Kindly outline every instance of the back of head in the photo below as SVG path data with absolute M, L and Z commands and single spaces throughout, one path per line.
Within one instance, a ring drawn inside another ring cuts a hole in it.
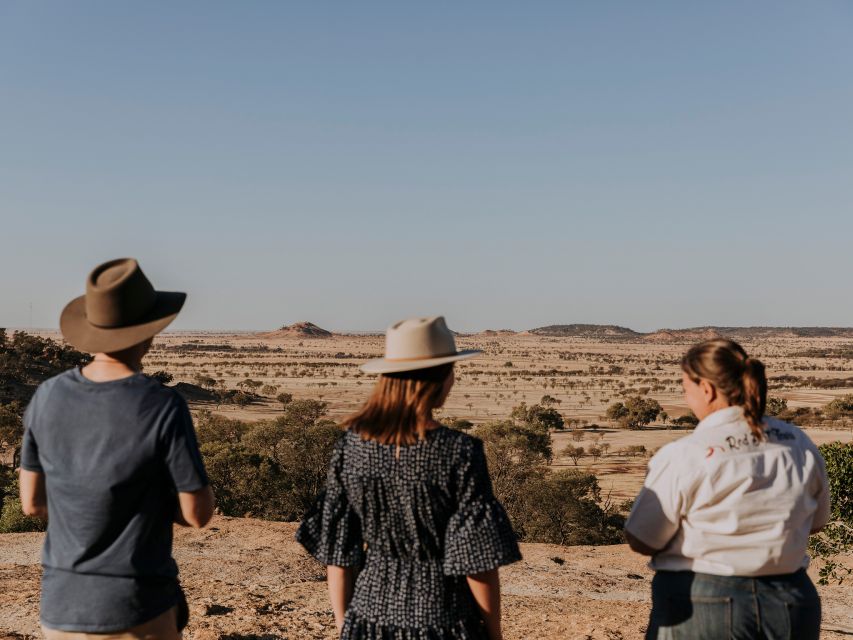
M 764 365 L 758 360 L 749 357 L 741 345 L 729 339 L 713 339 L 697 344 L 686 353 L 681 362 L 682 369 L 696 384 L 702 379 L 709 381 L 732 406 L 741 406 L 752 433 L 759 438 L 764 438 L 762 423 L 766 406 L 767 382 Z
M 424 438 L 432 417 L 432 411 L 442 405 L 446 394 L 446 383 L 453 369 L 453 363 L 432 367 L 395 373 L 385 373 L 380 376 L 371 395 L 360 410 L 343 421 L 344 425 L 364 439 L 376 441 L 385 444 L 406 445 L 413 444 Z

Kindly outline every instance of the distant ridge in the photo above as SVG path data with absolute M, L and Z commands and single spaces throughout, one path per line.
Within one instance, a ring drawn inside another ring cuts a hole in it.
M 530 330 L 530 334 L 555 337 L 570 337 L 591 338 L 607 340 L 641 340 L 649 342 L 693 342 L 722 337 L 734 339 L 751 340 L 766 338 L 819 338 L 830 337 L 853 338 L 853 327 L 769 327 L 765 326 L 745 327 L 722 327 L 710 326 L 680 329 L 662 329 L 647 333 L 637 332 L 631 329 L 614 325 L 574 324 L 551 325 Z
M 605 338 L 603 339 L 623 338 L 636 339 L 642 337 L 643 334 L 634 331 L 628 328 L 614 325 L 576 324 L 570 324 L 566 325 L 551 325 L 530 330 L 530 334 L 543 336 L 564 337 Z
M 310 322 L 299 322 L 294 324 L 283 326 L 277 330 L 260 334 L 261 337 L 270 338 L 282 338 L 286 337 L 305 338 L 328 338 L 333 336 L 332 332 L 326 330 Z
M 517 333 L 513 330 L 505 329 L 501 329 L 497 330 L 491 329 L 487 329 L 482 331 L 477 335 L 485 337 L 492 337 L 514 335 Z

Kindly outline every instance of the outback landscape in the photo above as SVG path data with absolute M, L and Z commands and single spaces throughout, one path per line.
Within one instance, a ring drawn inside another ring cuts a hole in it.
M 736 339 L 767 365 L 771 399 L 768 412 L 803 426 L 817 444 L 853 442 L 853 329 L 704 328 L 640 333 L 617 326 L 556 325 L 522 332 L 495 330 L 456 335 L 458 347 L 482 349 L 484 355 L 456 365 L 457 383 L 438 419 L 449 426 L 467 430 L 485 440 L 494 484 L 522 538 L 525 560 L 504 570 L 506 638 L 640 638 L 648 614 L 650 573 L 643 560 L 619 543 L 621 521 L 642 483 L 648 458 L 662 445 L 686 434 L 696 422 L 682 400 L 679 358 L 692 343 L 718 334 Z M 373 378 L 359 371 L 358 365 L 383 353 L 383 335 L 334 334 L 306 321 L 271 331 L 231 333 L 178 332 L 159 335 L 146 361 L 146 373 L 178 389 L 187 399 L 196 419 L 200 442 L 219 500 L 221 514 L 206 531 L 178 531 L 176 551 L 193 612 L 188 638 L 333 638 L 333 620 L 326 599 L 322 570 L 293 540 L 294 524 L 322 483 L 329 444 L 338 434 L 337 422 L 367 398 Z M 0 537 L 0 629 L 9 637 L 32 637 L 37 633 L 38 551 L 42 534 L 16 524 Z M 853 635 L 850 579 L 821 586 L 825 609 L 823 638 Z M 846 552 L 836 556 L 836 574 L 852 563 Z M 38 331 L 36 340 L 62 342 L 58 333 Z M 818 559 L 810 569 L 817 581 L 823 562 Z M 5 462 L 14 455 L 7 439 Z

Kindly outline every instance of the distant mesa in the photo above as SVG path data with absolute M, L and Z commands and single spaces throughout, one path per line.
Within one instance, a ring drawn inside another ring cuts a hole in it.
M 492 337 L 507 336 L 516 335 L 517 332 L 512 330 L 504 329 L 495 330 L 491 329 L 487 329 L 483 331 L 478 335 L 485 337 Z
M 328 338 L 333 336 L 333 333 L 318 326 L 310 322 L 299 322 L 294 324 L 283 326 L 277 330 L 260 334 L 261 337 L 270 338 Z
M 710 326 L 679 329 L 662 329 L 647 333 L 637 332 L 631 329 L 614 325 L 574 324 L 552 325 L 529 330 L 530 334 L 542 336 L 590 338 L 607 341 L 628 340 L 639 340 L 656 343 L 692 343 L 715 338 L 728 338 L 738 340 L 751 340 L 771 338 L 821 338 L 828 337 L 853 338 L 853 328 L 845 327 L 724 327 Z
M 649 342 L 662 343 L 691 342 L 698 342 L 723 337 L 721 333 L 716 329 L 712 327 L 703 327 L 705 328 L 682 329 L 662 329 L 655 332 L 643 335 L 642 339 Z
M 572 337 L 606 339 L 634 339 L 639 338 L 643 335 L 626 327 L 611 325 L 580 324 L 569 324 L 565 325 L 551 325 L 530 330 L 530 334 L 542 336 L 559 337 Z

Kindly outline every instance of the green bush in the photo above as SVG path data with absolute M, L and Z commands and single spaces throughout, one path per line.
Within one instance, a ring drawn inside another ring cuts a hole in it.
M 853 573 L 853 568 L 839 563 L 839 557 L 853 551 L 853 494 L 850 489 L 853 485 L 853 444 L 836 442 L 819 446 L 826 463 L 831 496 L 831 505 L 830 522 L 822 531 L 810 537 L 809 548 L 813 557 L 823 562 L 819 572 L 819 583 L 825 585 L 832 581 L 840 583 Z
M 544 474 L 528 482 L 522 522 L 517 525 L 525 540 L 530 541 L 566 545 L 595 544 L 616 544 L 622 542 L 622 528 L 624 521 L 619 515 L 603 507 L 598 482 L 594 475 L 573 470 L 564 470 Z
M 541 427 L 507 421 L 499 421 L 480 425 L 473 434 L 482 439 L 495 494 L 504 506 L 516 532 L 524 541 L 563 544 L 601 544 L 621 542 L 624 519 L 608 500 L 602 500 L 597 480 L 593 474 L 571 471 L 551 472 L 548 466 L 552 456 L 551 437 Z
M 0 477 L 3 492 L 0 496 L 2 500 L 2 510 L 0 510 L 0 533 L 16 533 L 41 531 L 45 529 L 46 523 L 40 519 L 24 515 L 19 497 L 19 487 L 16 475 L 10 470 L 4 469 Z
M 250 423 L 226 418 L 207 412 L 200 412 L 197 418 L 198 438 L 218 507 L 223 514 L 233 516 L 251 516 L 275 520 L 299 520 L 322 488 L 325 481 L 328 461 L 335 443 L 343 433 L 335 423 L 325 418 L 327 403 L 310 400 L 293 400 L 286 405 L 282 416 L 273 420 Z

